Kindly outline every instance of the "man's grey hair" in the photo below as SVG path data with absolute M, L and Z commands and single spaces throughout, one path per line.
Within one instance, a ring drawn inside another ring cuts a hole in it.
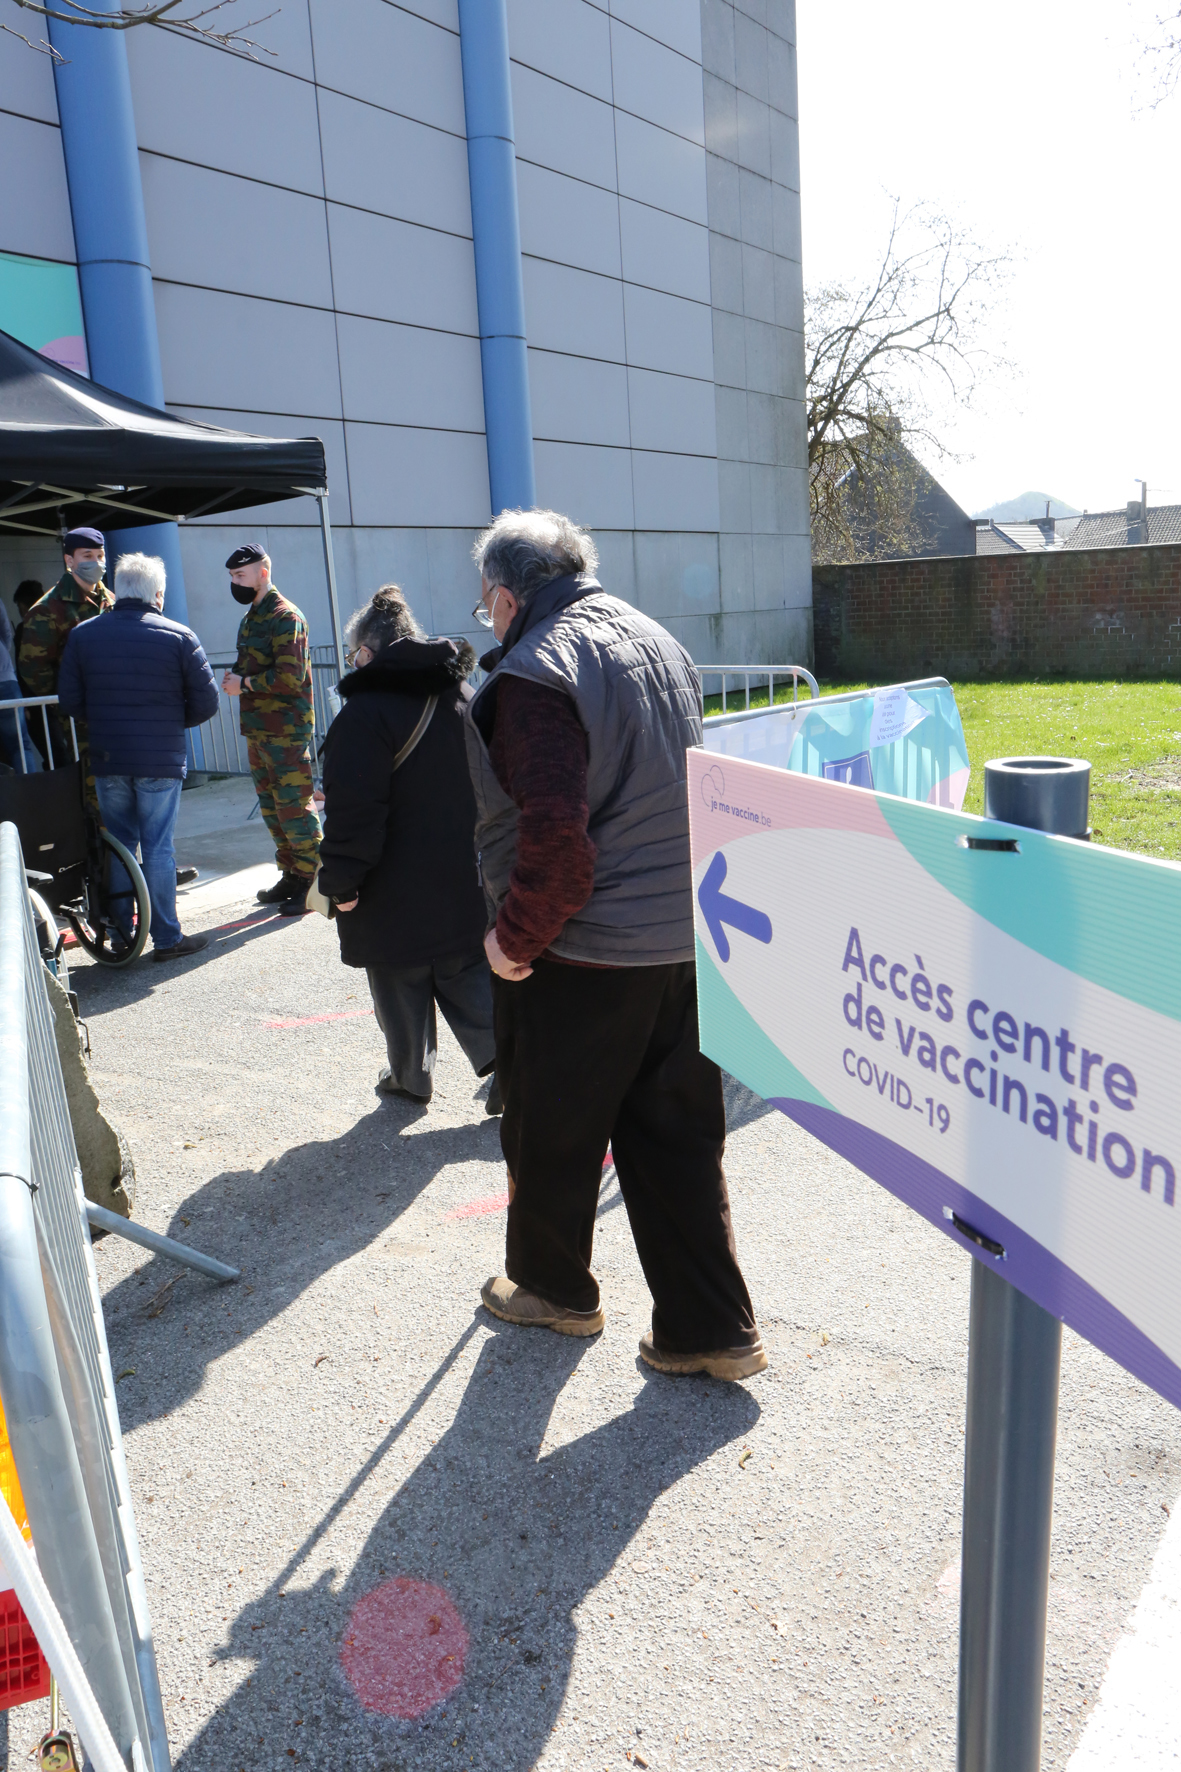
M 503 511 L 478 537 L 472 555 L 488 582 L 502 585 L 522 606 L 545 584 L 566 574 L 593 573 L 598 565 L 598 553 L 591 535 L 562 514 L 544 509 Z
M 163 599 L 166 583 L 166 571 L 163 559 L 141 553 L 131 553 L 119 557 L 114 576 L 114 593 L 116 601 L 138 601 L 154 606 Z
M 346 625 L 345 638 L 350 650 L 366 646 L 376 657 L 385 647 L 404 639 L 422 639 L 423 631 L 415 619 L 402 590 L 395 584 L 386 584 L 368 602 L 353 614 Z

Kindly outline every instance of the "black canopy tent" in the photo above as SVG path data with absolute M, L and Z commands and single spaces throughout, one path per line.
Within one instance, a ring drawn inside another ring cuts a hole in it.
M 191 520 L 309 495 L 318 501 L 334 647 L 342 676 L 344 666 L 327 498 L 325 453 L 319 438 L 273 439 L 184 420 L 131 400 L 60 366 L 0 330 L 0 529 L 59 537 L 65 526 L 127 527 Z

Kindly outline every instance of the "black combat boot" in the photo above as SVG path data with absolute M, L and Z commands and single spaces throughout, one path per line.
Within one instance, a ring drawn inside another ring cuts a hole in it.
M 306 895 L 307 881 L 302 876 L 285 872 L 271 887 L 257 890 L 256 900 L 262 904 L 279 904 L 297 896 Z

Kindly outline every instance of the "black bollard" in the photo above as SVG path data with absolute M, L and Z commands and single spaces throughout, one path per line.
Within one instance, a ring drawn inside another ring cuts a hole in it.
M 1062 1323 L 1005 1281 L 1000 1260 L 993 1267 L 972 1259 L 963 1512 L 957 1772 L 1039 1772 L 1041 1744 L 1046 1624 Z M 1086 838 L 1091 764 L 1058 758 L 1009 758 L 985 764 L 985 816 L 1057 834 Z

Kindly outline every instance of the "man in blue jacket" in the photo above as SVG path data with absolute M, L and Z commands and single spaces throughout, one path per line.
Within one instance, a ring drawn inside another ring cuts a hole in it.
M 114 577 L 115 607 L 70 631 L 61 660 L 57 692 L 63 712 L 88 721 L 91 765 L 105 827 L 133 853 L 138 844 L 152 905 L 151 928 L 154 960 L 163 961 L 198 952 L 208 944 L 205 935 L 183 936 L 176 912 L 176 871 L 173 838 L 186 762 L 185 728 L 205 723 L 218 708 L 218 690 L 201 644 L 191 629 L 162 616 L 166 572 L 161 559 L 136 553 L 120 558 Z M 117 862 L 111 862 L 115 907 L 125 907 L 121 932 L 129 940 L 131 931 L 130 883 Z

